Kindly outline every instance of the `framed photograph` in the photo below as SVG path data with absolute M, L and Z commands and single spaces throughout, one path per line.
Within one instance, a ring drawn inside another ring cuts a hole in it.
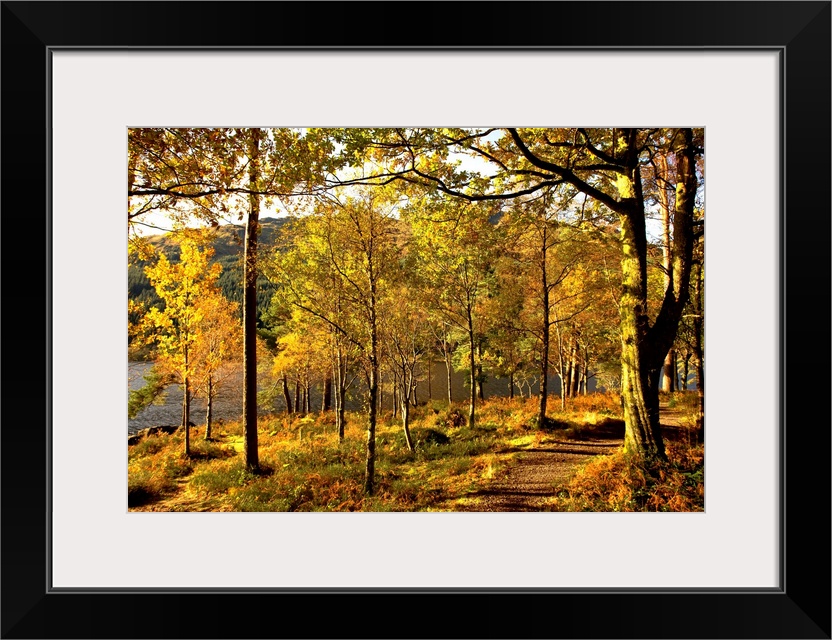
M 388 637 L 393 636 L 830 638 L 829 385 L 817 382 L 818 353 L 829 354 L 830 2 L 609 2 L 463 5 L 339 3 L 2 3 L 3 90 L 3 287 L 2 608 L 2 637 Z M 707 223 L 705 510 L 695 513 L 129 513 L 125 474 L 125 175 L 128 129 L 152 127 L 491 127 L 695 127 L 704 131 Z M 427 605 L 478 611 L 470 620 L 440 624 Z M 307 605 L 327 612 L 311 621 L 289 615 Z

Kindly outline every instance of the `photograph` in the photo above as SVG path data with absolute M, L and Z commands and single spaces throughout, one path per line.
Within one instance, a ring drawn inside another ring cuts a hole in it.
M 830 638 L 830 438 L 828 393 L 810 375 L 828 346 L 830 246 L 829 159 L 831 2 L 559 2 L 431 5 L 404 4 L 405 14 L 354 3 L 149 3 L 3 0 L 3 100 L 4 320 L 1 638 L 509 637 L 513 638 Z M 458 604 L 485 615 L 441 622 L 424 609 Z M 505 615 L 518 600 L 555 615 Z M 396 603 L 396 623 L 377 615 L 380 603 Z M 304 604 L 326 612 L 309 621 L 295 615 Z
M 492 127 L 205 128 L 128 127 L 127 504 L 130 512 L 704 512 L 705 127 Z

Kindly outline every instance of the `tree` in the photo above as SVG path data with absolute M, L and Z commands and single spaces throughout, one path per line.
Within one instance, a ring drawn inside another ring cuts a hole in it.
M 180 261 L 172 264 L 162 253 L 155 264 L 148 266 L 145 271 L 149 280 L 164 303 L 164 308 L 152 307 L 144 318 L 148 327 L 152 329 L 158 357 L 156 365 L 161 372 L 174 377 L 183 387 L 182 427 L 185 431 L 185 454 L 190 456 L 190 405 L 194 391 L 192 386 L 196 372 L 195 352 L 205 347 L 199 343 L 203 338 L 202 324 L 204 320 L 204 311 L 198 303 L 203 298 L 219 294 L 216 284 L 220 270 L 219 265 L 210 266 L 209 261 L 213 252 L 211 248 L 200 250 L 200 240 L 193 232 L 183 232 L 180 248 Z
M 494 265 L 500 250 L 499 232 L 490 219 L 496 215 L 497 209 L 492 206 L 460 203 L 455 201 L 433 202 L 425 201 L 417 207 L 412 207 L 408 213 L 412 225 L 417 262 L 415 268 L 425 279 L 431 305 L 448 324 L 464 333 L 467 344 L 467 368 L 470 375 L 468 427 L 474 428 L 477 396 L 478 344 L 483 332 L 480 316 L 481 307 L 489 292 L 495 286 Z M 443 334 L 443 350 L 448 353 L 445 339 Z
M 401 420 L 407 446 L 411 452 L 415 449 L 409 428 L 410 406 L 414 402 L 417 383 L 417 369 L 422 357 L 429 349 L 431 337 L 427 323 L 428 314 L 421 298 L 415 270 L 407 270 L 397 290 L 393 289 L 381 309 L 385 321 L 383 327 L 383 351 L 397 381 L 397 398 L 394 392 L 394 403 L 398 401 L 401 409 Z
M 363 181 L 405 180 L 466 201 L 482 201 L 517 198 L 560 185 L 569 185 L 617 216 L 620 227 L 622 288 L 619 307 L 621 338 L 621 373 L 625 420 L 625 449 L 642 458 L 665 458 L 659 423 L 658 387 L 661 365 L 673 341 L 688 294 L 693 240 L 694 204 L 699 182 L 695 160 L 703 151 L 702 129 L 618 129 L 529 129 L 481 130 L 443 129 L 396 129 L 365 131 L 354 138 L 342 133 L 347 148 L 355 151 L 363 146 L 371 157 L 386 164 L 382 173 Z M 650 184 L 642 176 L 643 168 L 658 149 L 675 160 L 675 193 L 672 216 L 672 273 L 654 323 L 648 321 L 645 197 Z M 459 170 L 447 160 L 450 150 L 476 155 L 496 169 L 490 176 Z
M 369 496 L 374 493 L 376 431 L 380 377 L 381 333 L 380 307 L 392 284 L 400 275 L 399 221 L 396 216 L 395 202 L 382 189 L 371 189 L 352 196 L 334 197 L 324 199 L 313 213 L 297 220 L 292 234 L 286 236 L 284 246 L 276 252 L 269 270 L 270 277 L 280 286 L 278 294 L 288 303 L 327 324 L 346 342 L 353 346 L 364 370 L 367 387 L 367 440 L 364 490 Z
M 257 297 L 257 243 L 261 206 L 276 198 L 285 198 L 314 193 L 323 173 L 335 169 L 334 163 L 344 161 L 332 153 L 334 148 L 328 132 L 323 129 L 193 129 L 148 128 L 128 130 L 128 224 L 139 224 L 143 214 L 155 210 L 164 211 L 179 222 L 194 217 L 216 226 L 222 217 L 233 214 L 246 221 L 244 268 L 243 321 L 244 344 L 243 409 L 246 466 L 253 470 L 259 467 L 257 440 L 257 359 L 256 351 Z
M 241 353 L 242 333 L 237 303 L 230 302 L 222 294 L 215 282 L 194 302 L 201 317 L 198 328 L 198 338 L 195 343 L 192 355 L 198 384 L 196 392 L 206 398 L 206 424 L 205 439 L 210 440 L 212 436 L 213 410 L 213 403 L 219 391 L 228 378 L 235 370 Z
M 571 360 L 565 353 L 564 324 L 571 322 L 592 304 L 587 289 L 586 272 L 576 278 L 581 261 L 585 258 L 587 240 L 578 226 L 567 224 L 565 210 L 569 199 L 568 194 L 545 191 L 542 195 L 530 200 L 522 200 L 512 209 L 508 222 L 513 228 L 512 263 L 527 293 L 520 312 L 515 317 L 515 330 L 530 334 L 537 342 L 540 387 L 537 422 L 542 426 L 547 423 L 548 381 L 550 367 L 553 361 L 561 383 L 561 405 L 563 409 L 571 378 L 571 369 L 567 372 Z

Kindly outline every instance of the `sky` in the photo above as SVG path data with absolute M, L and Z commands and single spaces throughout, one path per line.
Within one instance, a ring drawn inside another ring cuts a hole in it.
M 167 215 L 161 212 L 150 212 L 136 219 L 133 231 L 139 235 L 147 236 L 165 233 L 172 230 L 171 222 Z M 459 161 L 461 170 L 472 172 L 479 172 L 486 175 L 494 173 L 494 166 L 486 160 L 478 156 L 460 153 L 453 153 L 448 156 L 453 161 Z M 657 242 L 661 239 L 661 223 L 657 210 L 648 211 L 647 228 L 648 241 Z M 260 219 L 284 217 L 289 214 L 279 201 L 275 201 L 270 207 L 263 206 L 260 215 Z M 244 220 L 240 220 L 235 216 L 230 216 L 226 219 L 220 219 L 220 224 L 244 224 Z M 194 219 L 190 226 L 204 226 L 204 222 Z M 487 138 L 493 142 L 501 133 L 495 132 Z

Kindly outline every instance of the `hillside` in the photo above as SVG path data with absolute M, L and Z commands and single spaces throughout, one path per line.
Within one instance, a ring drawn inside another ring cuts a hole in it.
M 213 243 L 215 253 L 214 261 L 222 266 L 222 273 L 218 282 L 224 295 L 230 300 L 242 303 L 243 255 L 245 229 L 243 225 L 224 225 L 216 229 L 216 237 Z M 145 261 L 128 264 L 128 299 L 145 304 L 147 307 L 161 306 L 161 302 L 144 274 Z M 287 218 L 266 218 L 261 221 L 260 247 L 263 252 L 274 244 Z M 178 261 L 178 246 L 170 233 L 147 237 L 148 241 L 158 250 L 162 252 L 173 262 Z M 268 308 L 275 288 L 263 278 L 258 278 L 258 325 L 262 325 L 260 319 Z

